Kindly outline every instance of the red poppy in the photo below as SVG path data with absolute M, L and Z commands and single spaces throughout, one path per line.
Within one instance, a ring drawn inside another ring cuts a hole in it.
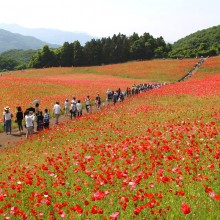
M 181 208 L 183 213 L 185 214 L 189 214 L 191 210 L 190 211 L 190 206 L 188 204 L 184 203 L 183 202 Z

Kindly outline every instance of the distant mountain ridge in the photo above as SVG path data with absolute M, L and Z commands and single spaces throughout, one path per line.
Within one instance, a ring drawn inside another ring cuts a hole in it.
M 32 50 L 42 49 L 44 45 L 47 45 L 52 48 L 56 48 L 60 46 L 59 45 L 51 44 L 44 42 L 34 37 L 28 36 L 24 36 L 20 34 L 11 33 L 11 32 L 1 29 L 0 30 L 0 53 L 8 50 L 17 49 L 27 50 L 34 49 Z
M 89 34 L 77 32 L 71 32 L 58 30 L 54 29 L 37 28 L 31 29 L 33 28 L 26 28 L 16 24 L 0 24 L 0 29 L 8 30 L 9 31 L 13 33 L 17 33 L 28 36 L 32 36 L 37 38 L 41 40 L 52 44 L 56 44 L 61 45 L 65 42 L 69 42 L 69 43 L 73 42 L 77 40 L 83 45 L 88 41 L 89 41 L 93 38 L 95 38 L 94 36 L 90 36 Z

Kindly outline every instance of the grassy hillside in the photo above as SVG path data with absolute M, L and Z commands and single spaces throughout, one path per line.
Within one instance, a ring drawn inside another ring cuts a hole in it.
M 0 30 L 0 53 L 4 51 L 15 49 L 21 49 L 26 50 L 35 49 L 40 49 L 45 45 L 47 45 L 51 47 L 57 47 L 57 45 L 55 45 L 49 44 L 38 39 L 33 37 L 20 35 L 21 34 L 15 34 L 5 30 L 1 29 Z
M 124 102 L 109 106 L 96 113 L 62 123 L 48 131 L 44 131 L 29 141 L 25 141 L 13 147 L 0 150 L 0 200 L 0 218 L 5 219 L 100 219 L 113 220 L 136 219 L 219 219 L 220 213 L 219 204 L 220 198 L 219 177 L 220 153 L 219 146 L 220 142 L 219 99 L 220 87 L 219 83 L 220 77 L 216 73 L 217 65 L 215 61 L 212 67 L 206 67 L 206 61 L 203 66 L 210 74 L 202 80 L 195 80 L 173 84 L 128 98 Z M 93 83 L 81 84 L 82 90 Z M 56 87 L 50 87 L 57 95 Z M 59 85 L 61 79 L 53 80 Z M 28 79 L 22 80 L 29 84 Z M 35 86 L 32 91 L 38 91 Z M 103 81 L 105 76 L 101 75 Z M 97 85 L 92 86 L 97 89 Z
M 220 54 L 220 25 L 205 29 L 189 35 L 179 40 L 173 44 L 173 48 L 171 53 L 170 54 L 171 57 L 186 57 L 207 56 L 212 56 Z
M 22 71 L 17 71 L 6 73 L 1 76 L 0 87 L 0 109 L 3 109 L 5 105 L 9 105 L 13 112 L 16 106 L 20 105 L 23 109 L 30 106 L 33 100 L 40 99 L 42 108 L 52 108 L 56 99 L 62 103 L 68 97 L 70 100 L 74 96 L 81 100 L 85 100 L 86 95 L 90 95 L 94 101 L 96 93 L 100 93 L 102 99 L 105 100 L 107 89 L 115 90 L 120 87 L 123 90 L 136 84 L 151 82 L 172 82 L 176 81 L 187 73 L 198 60 L 196 59 L 185 59 L 183 60 L 158 60 L 138 62 L 131 62 L 122 64 L 91 67 L 71 68 L 73 67 L 61 68 L 29 69 Z
M 31 58 L 37 51 L 35 50 L 11 50 L 3 52 L 0 55 L 1 57 L 9 59 L 15 60 L 17 63 L 26 65 L 30 62 Z

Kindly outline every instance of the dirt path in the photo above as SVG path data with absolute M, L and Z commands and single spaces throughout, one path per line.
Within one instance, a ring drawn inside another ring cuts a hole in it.
M 16 129 L 12 129 L 12 134 L 10 135 L 8 135 L 4 132 L 0 133 L 0 149 L 2 149 L 6 147 L 12 147 L 24 141 L 26 141 L 26 130 L 24 127 L 24 131 L 21 135 L 18 128 L 14 128 Z M 62 115 L 59 118 L 59 123 L 66 122 L 64 121 L 69 121 L 71 122 L 70 116 L 66 116 Z M 52 130 L 54 126 L 60 126 L 55 124 L 55 118 L 51 118 L 50 121 L 50 127 Z M 92 106 L 92 111 L 94 112 L 98 111 L 97 110 L 95 106 Z M 84 108 L 83 112 L 83 116 L 84 115 L 88 114 Z M 33 135 L 34 136 L 38 134 L 38 133 L 36 130 Z M 104 106 L 108 104 L 106 103 L 101 104 Z M 36 124 L 35 122 L 35 126 L 36 128 Z

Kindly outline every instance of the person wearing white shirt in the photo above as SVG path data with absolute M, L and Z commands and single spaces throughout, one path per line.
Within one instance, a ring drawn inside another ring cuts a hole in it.
M 82 116 L 82 105 L 79 99 L 76 105 L 76 109 L 77 109 L 78 116 Z
M 76 97 L 73 97 L 72 101 L 70 102 L 73 103 L 77 104 Z
M 53 109 L 55 116 L 56 120 L 56 124 L 58 124 L 59 117 L 61 112 L 61 108 L 59 104 L 59 102 L 55 102 L 57 103 L 55 104 Z
M 26 136 L 27 139 L 30 138 L 33 133 L 34 129 L 34 125 L 33 123 L 35 119 L 35 114 L 34 116 L 33 112 L 29 111 L 26 111 L 25 119 L 25 123 L 27 131 Z
M 6 134 L 8 134 L 8 131 L 11 135 L 11 133 L 12 127 L 11 129 L 12 122 L 12 118 L 13 116 L 11 112 L 10 113 L 10 109 L 9 107 L 5 107 L 4 110 L 3 114 L 4 118 L 4 121 L 6 130 Z
M 86 100 L 85 98 L 86 109 L 87 113 L 91 112 L 92 111 L 91 107 L 91 103 L 90 96 L 87 96 Z
M 67 98 L 66 101 L 64 103 L 64 115 L 67 116 L 68 116 L 69 106 L 69 101 Z

